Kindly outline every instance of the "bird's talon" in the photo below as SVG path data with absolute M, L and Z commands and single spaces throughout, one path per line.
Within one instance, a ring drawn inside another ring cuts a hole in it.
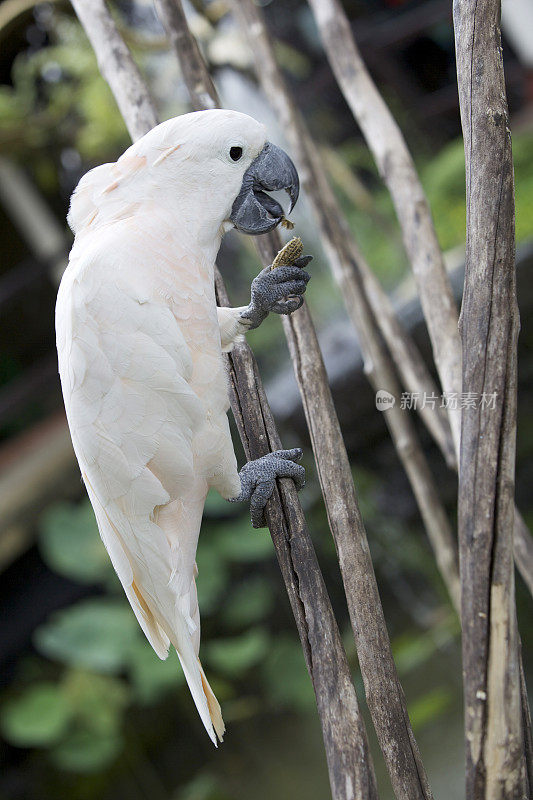
M 247 463 L 240 471 L 241 485 L 241 492 L 237 500 L 249 499 L 252 524 L 254 528 L 260 528 L 265 526 L 264 509 L 274 490 L 276 478 L 293 478 L 298 492 L 305 483 L 305 469 L 295 462 L 302 457 L 302 451 L 299 447 L 291 450 L 282 450 L 271 453 L 263 457 Z
M 303 296 L 311 276 L 303 268 L 311 259 L 310 255 L 299 258 L 292 266 L 281 266 L 274 269 L 268 267 L 262 270 L 252 283 L 250 304 L 242 313 L 242 319 L 250 321 L 249 325 L 251 329 L 258 327 L 269 313 L 288 314 L 292 313 L 303 305 Z

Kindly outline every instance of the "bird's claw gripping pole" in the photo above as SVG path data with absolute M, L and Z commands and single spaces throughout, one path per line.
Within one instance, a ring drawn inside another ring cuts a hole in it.
M 299 448 L 288 450 L 279 450 L 257 459 L 247 462 L 240 471 L 241 491 L 237 497 L 229 499 L 233 502 L 250 500 L 251 521 L 254 528 L 266 527 L 264 512 L 267 503 L 274 491 L 277 478 L 291 478 L 294 482 L 297 491 L 301 490 L 305 484 L 305 471 L 303 467 L 295 462 L 303 456 L 303 451 Z

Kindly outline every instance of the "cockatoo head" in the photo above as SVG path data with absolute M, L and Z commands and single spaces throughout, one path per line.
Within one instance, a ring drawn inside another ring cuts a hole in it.
M 266 192 L 284 189 L 290 197 L 290 211 L 298 198 L 299 184 L 297 172 L 292 162 L 283 150 L 266 140 L 265 127 L 249 116 L 229 110 L 211 110 L 183 115 L 161 123 L 127 149 L 115 164 L 106 164 L 93 170 L 82 178 L 72 198 L 68 220 L 75 234 L 138 213 L 148 213 L 149 206 L 179 219 L 181 225 L 204 237 L 234 226 L 242 232 L 255 235 L 272 230 L 282 219 L 284 214 L 282 206 Z

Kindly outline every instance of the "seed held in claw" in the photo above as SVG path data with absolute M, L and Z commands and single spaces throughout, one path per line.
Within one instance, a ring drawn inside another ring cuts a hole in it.
M 277 254 L 272 264 L 272 269 L 283 266 L 292 266 L 296 260 L 302 255 L 303 249 L 303 245 L 302 241 L 299 237 L 295 237 L 288 241 L 284 246 Z

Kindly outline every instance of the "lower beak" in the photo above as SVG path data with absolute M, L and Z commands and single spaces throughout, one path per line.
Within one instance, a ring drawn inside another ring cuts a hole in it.
M 299 194 L 299 180 L 295 166 L 286 153 L 277 146 L 267 142 L 260 153 L 245 172 L 240 192 L 234 202 L 230 216 L 231 220 L 239 231 L 253 235 L 265 233 L 276 227 L 284 217 L 283 207 L 265 192 L 283 190 L 289 194 L 290 202 L 289 214 L 296 202 Z

